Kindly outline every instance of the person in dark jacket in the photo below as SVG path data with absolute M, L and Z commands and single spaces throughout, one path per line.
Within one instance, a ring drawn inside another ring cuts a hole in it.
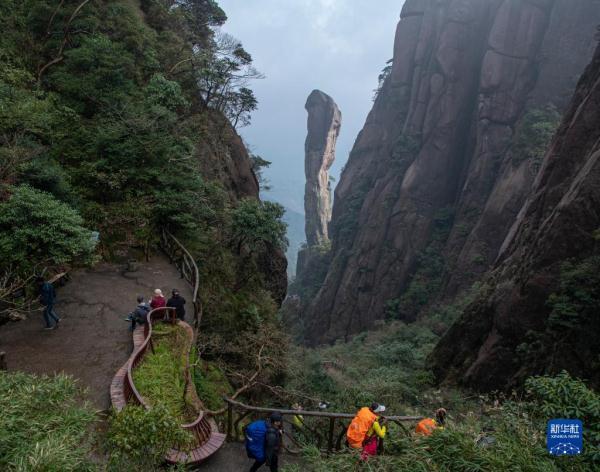
M 132 311 L 126 319 L 125 317 L 125 321 L 131 322 L 130 330 L 133 331 L 137 324 L 143 324 L 147 322 L 147 315 L 150 310 L 150 306 L 144 301 L 144 297 L 138 294 L 137 301 L 138 304 L 133 312 Z
M 46 325 L 44 329 L 47 330 L 51 330 L 58 327 L 60 319 L 54 310 L 54 306 L 56 298 L 56 293 L 54 287 L 51 283 L 46 281 L 41 277 L 36 277 L 36 283 L 38 287 L 39 301 L 44 308 L 43 315 Z
M 272 413 L 267 423 L 267 431 L 265 437 L 265 460 L 262 461 L 256 460 L 249 472 L 256 472 L 265 462 L 269 467 L 271 472 L 278 472 L 278 458 L 281 446 L 283 433 L 283 421 L 282 416 L 278 413 Z
M 179 320 L 184 321 L 185 317 L 185 306 L 186 302 L 185 298 L 181 296 L 179 291 L 177 289 L 173 289 L 171 298 L 167 302 L 167 307 L 175 308 L 176 315 Z

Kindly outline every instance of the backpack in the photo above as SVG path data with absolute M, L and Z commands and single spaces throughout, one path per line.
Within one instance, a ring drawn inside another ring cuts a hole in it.
M 248 425 L 245 429 L 245 444 L 248 457 L 260 461 L 265 460 L 265 441 L 266 433 L 268 428 L 265 420 L 257 420 Z
M 349 426 L 346 434 L 348 443 L 352 447 L 358 449 L 363 447 L 364 441 L 369 430 L 377 419 L 377 415 L 372 412 L 368 407 L 363 407 L 356 415 Z
M 415 432 L 420 435 L 429 436 L 433 433 L 434 430 L 438 428 L 437 422 L 433 419 L 429 418 L 425 418 L 418 423 L 415 429 Z

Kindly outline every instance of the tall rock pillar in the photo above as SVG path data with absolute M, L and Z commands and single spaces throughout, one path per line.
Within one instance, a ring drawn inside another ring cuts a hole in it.
M 307 263 L 308 255 L 311 247 L 324 244 L 329 241 L 328 227 L 331 217 L 332 198 L 328 172 L 335 159 L 335 148 L 341 125 L 341 112 L 332 98 L 319 90 L 313 90 L 307 100 L 305 107 L 308 113 L 307 124 L 307 135 L 305 143 L 305 173 L 306 177 L 305 194 L 305 230 L 308 249 L 299 252 L 297 273 L 300 273 Z

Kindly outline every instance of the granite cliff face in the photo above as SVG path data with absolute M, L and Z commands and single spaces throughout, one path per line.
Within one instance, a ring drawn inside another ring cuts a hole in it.
M 301 274 L 310 261 L 312 247 L 322 245 L 329 242 L 328 226 L 331 219 L 331 189 L 328 171 L 335 159 L 335 148 L 341 125 L 341 113 L 337 105 L 330 96 L 318 90 L 313 90 L 307 100 L 305 107 L 308 113 L 307 122 L 307 135 L 305 143 L 305 171 L 306 179 L 304 200 L 305 212 L 305 233 L 308 247 L 299 251 L 296 274 Z
M 582 78 L 568 111 L 545 158 L 532 192 L 504 243 L 496 266 L 487 279 L 487 288 L 439 342 L 430 359 L 439 380 L 460 383 L 485 389 L 503 388 L 529 375 L 566 369 L 573 374 L 590 380 L 596 385 L 600 385 L 599 350 L 597 339 L 600 329 L 597 306 L 593 307 L 594 317 L 569 316 L 573 319 L 564 320 L 553 318 L 550 294 L 561 292 L 565 284 L 561 280 L 561 265 L 566 262 L 597 260 L 600 222 L 600 46 Z M 577 297 L 584 301 L 591 294 L 585 289 L 586 280 L 577 280 Z
M 330 233 L 332 241 L 329 268 L 303 320 L 307 342 L 314 344 L 333 341 L 368 328 L 388 314 L 407 320 L 416 318 L 424 297 L 400 303 L 408 292 L 452 297 L 483 274 L 496 259 L 500 247 L 532 187 L 546 143 L 538 137 L 551 134 L 572 93 L 578 77 L 594 52 L 594 29 L 600 21 L 600 3 L 596 0 L 408 0 L 404 6 L 396 35 L 392 67 L 352 151 L 336 191 Z

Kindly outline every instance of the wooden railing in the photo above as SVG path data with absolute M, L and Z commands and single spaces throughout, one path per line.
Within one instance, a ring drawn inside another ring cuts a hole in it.
M 133 354 L 128 363 L 126 376 L 123 385 L 124 393 L 127 403 L 149 407 L 147 402 L 138 391 L 133 380 L 133 372 L 142 361 L 147 353 L 154 350 L 152 337 L 153 325 L 157 322 L 176 322 L 173 308 L 164 307 L 151 310 L 147 316 L 147 323 L 143 324 L 144 334 L 144 341 Z M 166 457 L 169 462 L 193 463 L 207 458 L 206 452 L 201 448 L 210 441 L 216 430 L 205 413 L 201 410 L 198 416 L 192 423 L 180 425 L 182 428 L 190 432 L 196 440 L 190 452 L 185 452 L 171 449 Z M 186 389 L 195 389 L 191 377 L 189 359 L 186 359 Z M 189 330 L 190 342 L 190 349 L 193 344 L 193 330 L 186 324 L 178 321 Z
M 163 229 L 161 233 L 160 246 L 169 258 L 171 262 L 177 267 L 181 275 L 192 287 L 193 299 L 192 299 L 194 311 L 194 327 L 198 329 L 202 319 L 203 308 L 199 291 L 199 271 L 196 263 L 193 257 L 180 241 L 167 230 Z
M 295 410 L 250 406 L 226 397 L 224 399 L 227 404 L 227 415 L 226 419 L 227 439 L 233 441 L 240 439 L 241 427 L 242 422 L 268 415 L 275 412 L 281 414 L 284 420 L 290 427 L 284 429 L 285 440 L 284 447 L 291 453 L 297 453 L 301 451 L 302 445 L 298 436 L 314 441 L 319 449 L 327 453 L 341 450 L 345 443 L 345 436 L 347 429 L 355 414 L 318 411 Z M 420 416 L 383 416 L 388 422 L 392 422 L 398 425 L 405 435 L 410 435 L 410 430 L 402 423 L 411 422 L 416 422 L 424 418 Z M 304 420 L 300 429 L 299 427 L 296 435 L 289 430 L 293 429 L 293 423 L 288 419 L 300 414 Z M 316 418 L 322 428 L 310 426 L 306 418 Z

